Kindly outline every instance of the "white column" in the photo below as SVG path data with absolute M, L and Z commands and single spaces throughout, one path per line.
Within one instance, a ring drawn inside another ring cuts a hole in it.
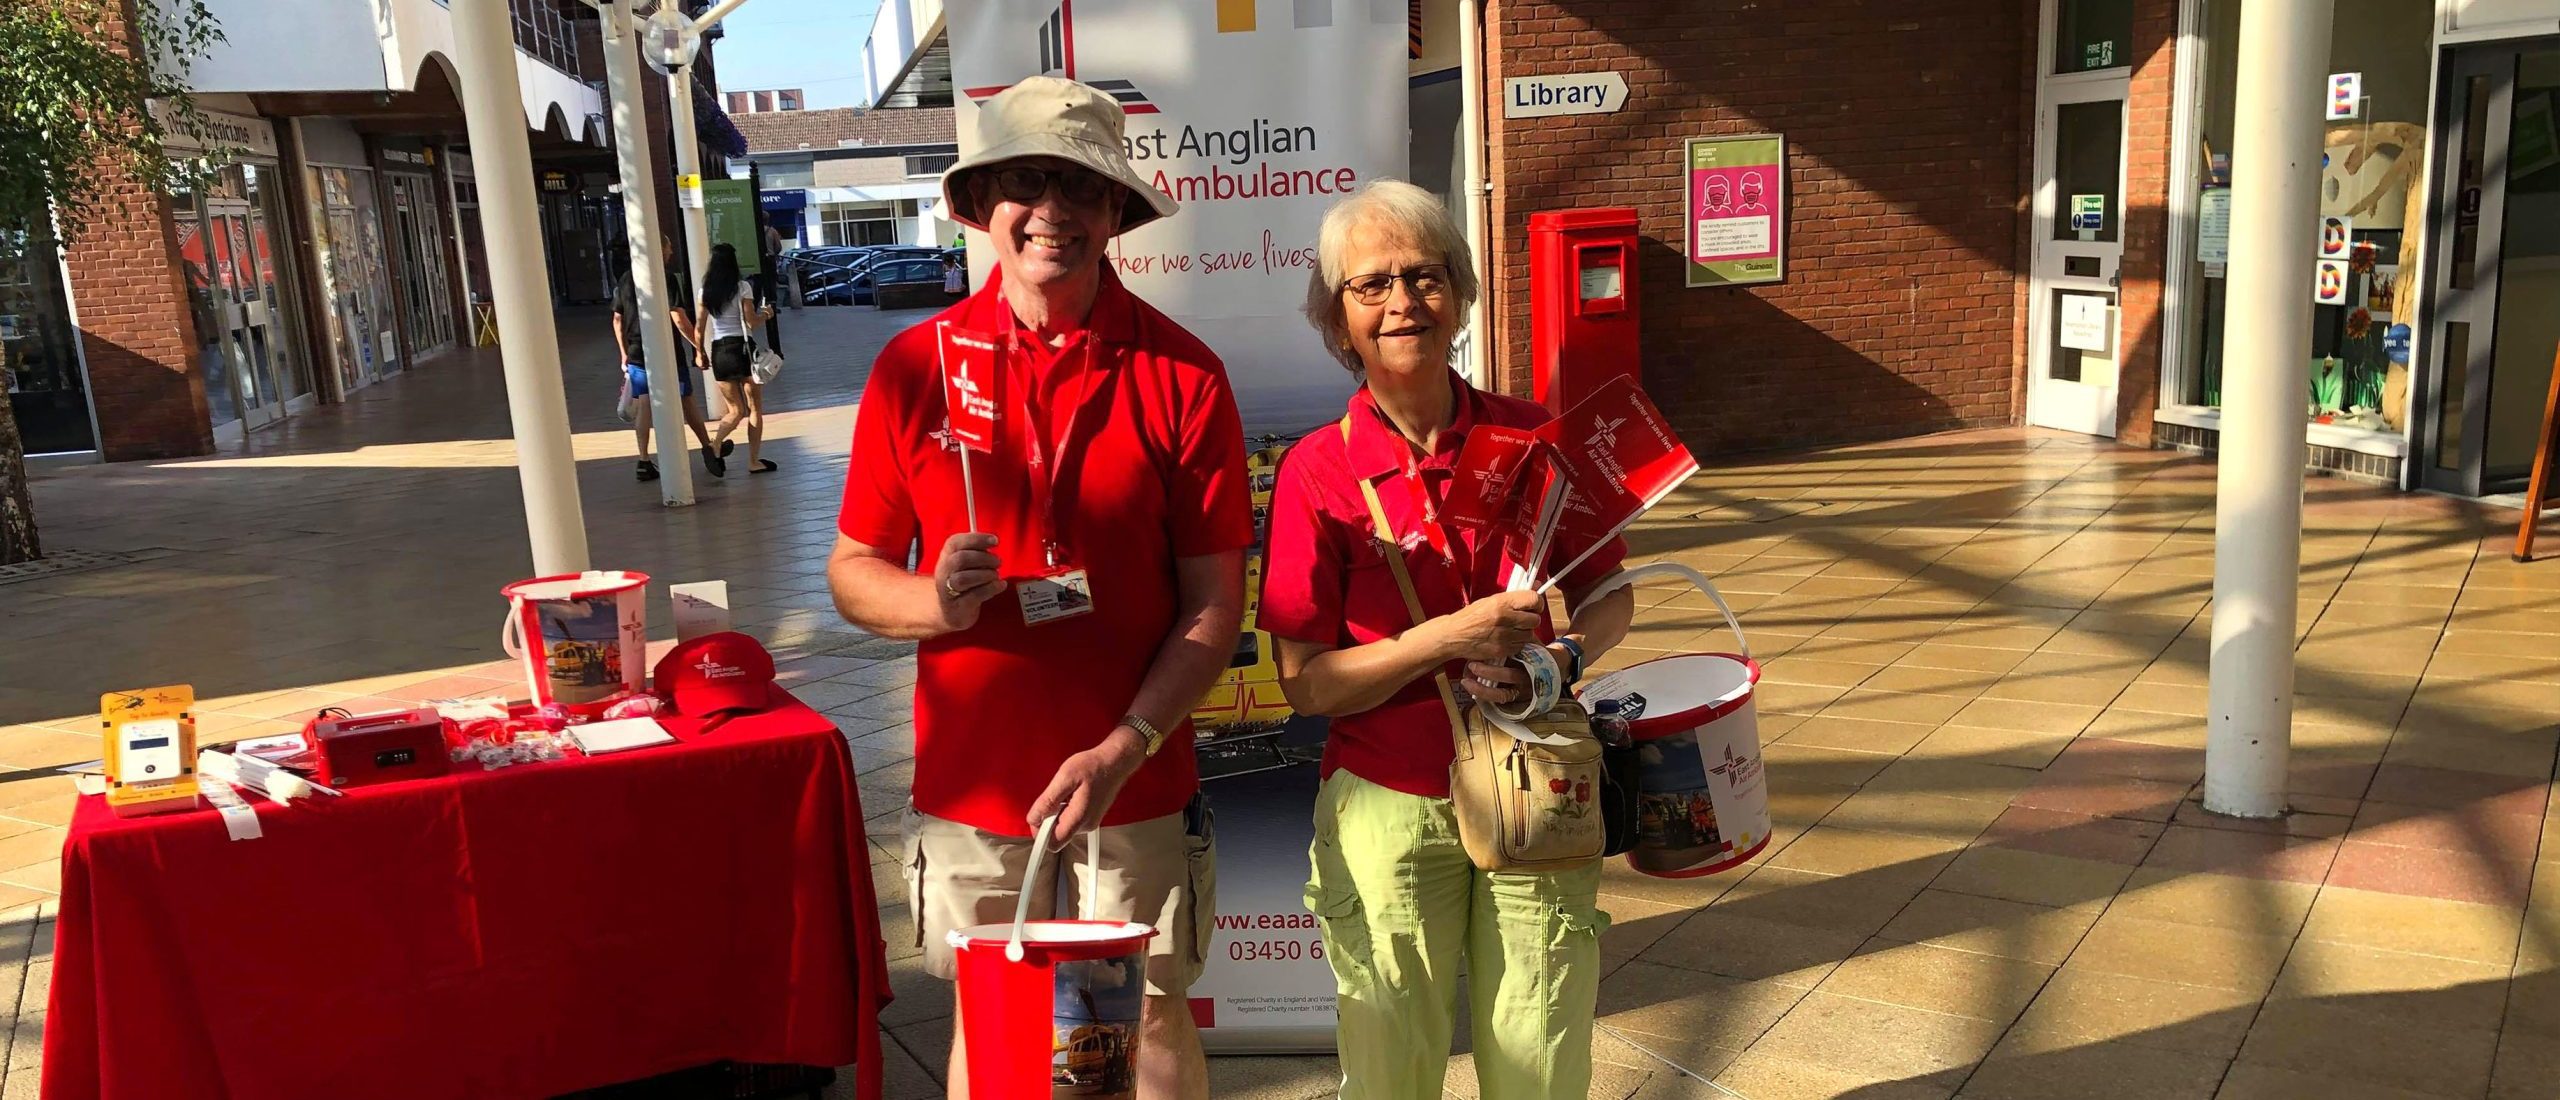
M 457 78 L 472 154 L 473 175 L 481 198 L 482 230 L 501 339 L 501 355 L 535 574 L 580 573 L 589 563 L 558 346 L 544 262 L 526 120 L 523 111 L 507 0 L 452 0 Z
M 692 365 L 678 362 L 669 318 L 660 232 L 636 44 L 626 0 L 611 0 L 597 7 L 602 20 L 612 126 L 623 203 L 631 276 L 637 297 L 663 505 L 674 507 L 694 504 L 689 458 L 690 436 L 683 417 L 679 373 Z
M 700 161 L 689 65 L 679 67 L 666 75 L 676 173 L 679 178 L 700 176 Z M 699 205 L 685 205 L 680 191 L 679 217 L 683 227 L 689 280 L 698 301 L 709 256 L 706 209 Z M 726 413 L 716 385 L 694 363 L 685 363 L 685 370 L 694 371 L 707 415 L 717 418 Z
M 2293 701 L 2307 395 L 2325 79 L 2333 26 L 2332 0 L 2251 0 L 2243 9 L 2236 52 L 2250 62 L 2240 68 L 2236 91 L 2223 394 L 2217 475 L 2216 547 L 2204 805 L 2211 812 L 2264 819 L 2284 813 Z

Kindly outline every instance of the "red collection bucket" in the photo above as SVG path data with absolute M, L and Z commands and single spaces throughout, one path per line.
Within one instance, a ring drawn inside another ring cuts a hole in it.
M 1085 920 L 1018 920 L 958 928 L 947 934 L 957 959 L 957 994 L 965 1037 L 968 1094 L 986 1100 L 1076 1097 L 1088 1100 L 1127 1100 L 1134 1097 L 1148 945 L 1157 930 L 1143 923 L 1089 919 L 1092 890 L 1087 888 Z M 1023 888 L 1025 908 L 1038 872 L 1050 825 L 1043 823 Z M 1018 959 L 1008 949 L 1019 942 Z
M 1750 656 L 1737 619 L 1706 578 L 1682 566 L 1658 563 L 1626 571 L 1620 583 L 1669 572 L 1687 578 L 1709 596 L 1734 632 L 1739 651 L 1680 654 L 1648 661 L 1598 678 L 1582 690 L 1582 699 L 1596 711 L 1612 706 L 1627 722 L 1640 751 L 1638 842 L 1626 857 L 1633 870 L 1658 877 L 1685 878 L 1709 875 L 1742 864 L 1764 849 L 1772 832 L 1765 773 L 1757 731 L 1754 694 L 1762 669 Z
M 600 711 L 606 700 L 625 692 L 642 690 L 646 675 L 646 574 L 626 571 L 590 571 L 522 580 L 501 588 L 510 605 L 501 638 L 506 654 L 523 662 L 531 700 L 536 704 L 556 702 L 580 712 Z

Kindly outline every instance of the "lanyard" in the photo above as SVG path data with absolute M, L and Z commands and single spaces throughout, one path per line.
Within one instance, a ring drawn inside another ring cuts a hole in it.
M 1100 374 L 1093 362 L 1095 340 L 1089 331 L 1074 338 L 1081 347 L 1080 377 L 1084 383 L 1082 394 L 1071 405 L 1053 451 L 1044 428 L 1050 418 L 1040 373 L 1020 366 L 1013 368 L 1033 375 L 1016 381 L 1022 388 L 1029 416 L 1025 417 L 1032 512 L 1040 527 L 1044 562 L 1053 569 L 1068 558 L 1065 529 L 1057 513 L 1056 488 L 1067 463 L 1085 407 L 1091 404 L 1100 383 Z M 1030 357 L 1021 354 L 1021 330 L 1018 322 L 1011 331 L 1009 363 L 1026 363 Z M 1062 349 L 1060 356 L 1076 353 L 1077 348 Z

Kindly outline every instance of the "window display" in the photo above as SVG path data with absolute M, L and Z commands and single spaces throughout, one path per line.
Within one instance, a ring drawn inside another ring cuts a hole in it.
M 0 390 L 5 390 L 28 454 L 91 451 L 97 447 L 82 368 L 74 342 L 77 334 L 70 323 L 57 247 L 46 226 L 0 224 Z
M 2329 71 L 2362 74 L 2360 96 L 2324 130 L 2319 209 L 2335 287 L 2304 287 L 2315 299 L 2311 359 L 2303 366 L 2312 422 L 2398 435 L 2405 427 L 2412 341 L 2407 326 L 2418 295 L 2413 281 L 2426 220 L 2423 154 L 2427 131 L 2432 6 L 2422 0 L 2337 0 Z M 2195 129 L 2199 145 L 2195 177 L 2185 182 L 2196 194 L 2197 227 L 2180 262 L 2190 265 L 2184 341 L 2167 394 L 2169 405 L 2220 406 L 2229 197 L 2233 176 L 2250 167 L 2231 163 L 2240 15 L 2245 0 L 2198 0 L 2205 5 L 2206 66 Z

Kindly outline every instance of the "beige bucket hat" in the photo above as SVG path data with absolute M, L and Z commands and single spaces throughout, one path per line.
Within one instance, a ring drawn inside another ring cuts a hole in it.
M 1178 203 L 1139 177 L 1124 152 L 1125 112 L 1113 97 L 1083 83 L 1052 76 L 1036 76 L 1020 81 L 978 106 L 979 150 L 953 164 L 940 178 L 945 209 L 961 224 L 984 231 L 985 213 L 976 209 L 967 184 L 970 174 L 1006 161 L 1035 157 L 1053 157 L 1078 164 L 1124 185 L 1137 201 L 1124 203 L 1120 233 L 1176 213 Z

